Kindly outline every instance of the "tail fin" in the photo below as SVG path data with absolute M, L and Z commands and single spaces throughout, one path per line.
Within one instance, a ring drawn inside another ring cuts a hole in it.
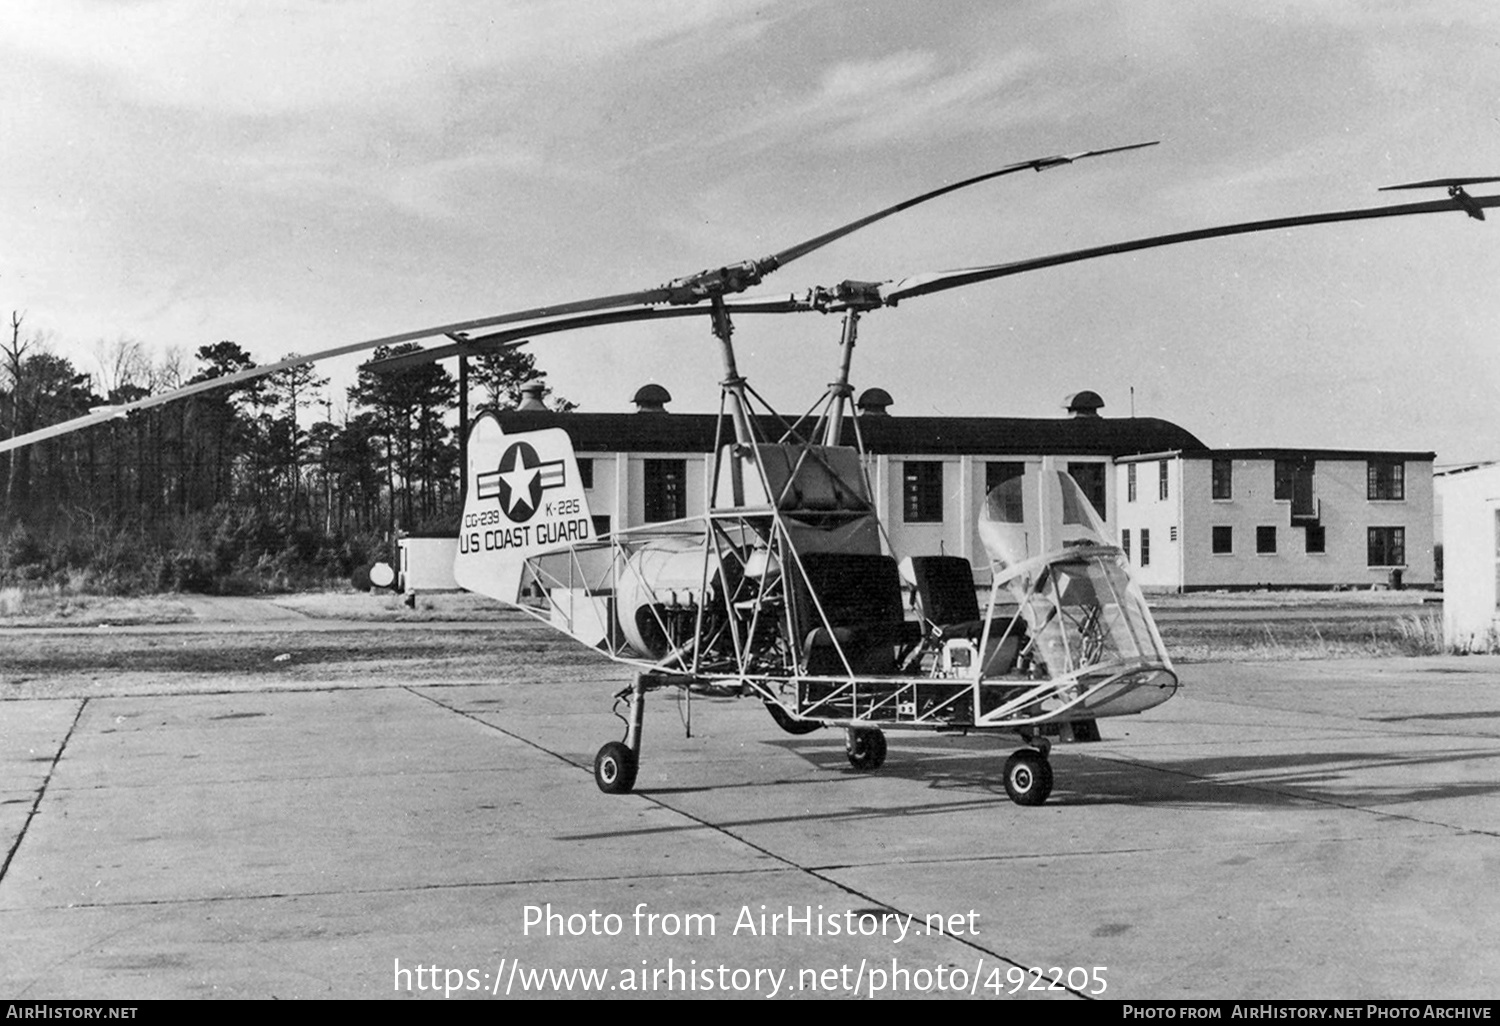
M 593 523 L 570 437 L 560 427 L 507 435 L 493 416 L 485 414 L 475 423 L 469 434 L 466 474 L 466 497 L 454 570 L 455 581 L 464 588 L 505 602 L 516 603 L 526 558 L 594 540 Z

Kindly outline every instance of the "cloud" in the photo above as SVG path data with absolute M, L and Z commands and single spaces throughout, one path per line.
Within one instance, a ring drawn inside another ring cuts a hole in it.
M 785 147 L 789 137 L 814 139 L 821 146 L 865 148 L 897 139 L 911 140 L 942 133 L 986 131 L 1015 120 L 1038 116 L 1064 102 L 1060 93 L 1042 97 L 1025 86 L 1025 73 L 1038 62 L 1039 56 L 1025 49 L 1012 49 L 998 55 L 945 58 L 930 50 L 905 50 L 861 61 L 842 61 L 830 67 L 801 95 L 777 95 L 770 98 L 775 107 L 738 124 L 723 139 L 753 139 L 759 148 Z
M 840 63 L 824 73 L 817 95 L 809 102 L 812 107 L 835 105 L 840 106 L 848 102 L 861 102 L 871 96 L 902 91 L 933 77 L 937 64 L 935 54 L 903 52 L 868 61 Z
M 9 0 L 0 7 L 0 45 L 106 77 L 135 102 L 248 116 L 285 115 L 364 107 L 418 108 L 461 87 L 470 75 L 555 75 L 656 42 L 742 17 L 747 5 L 716 0 L 649 0 L 628 4 L 604 4 L 586 0 L 426 3 L 415 0 L 236 0 L 142 0 L 104 5 L 93 0 Z
M 538 175 L 548 168 L 541 153 L 523 139 L 507 135 L 487 142 L 483 147 L 462 155 L 436 160 L 402 169 L 401 173 L 393 177 L 384 175 L 372 176 L 368 186 L 397 208 L 422 217 L 444 220 L 457 216 L 476 192 L 483 192 L 474 185 L 499 173 Z M 554 181 L 558 172 L 554 169 L 546 172 Z

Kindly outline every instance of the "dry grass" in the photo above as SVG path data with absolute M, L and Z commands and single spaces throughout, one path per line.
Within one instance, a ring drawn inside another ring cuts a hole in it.
M 25 627 L 172 624 L 192 621 L 194 617 L 188 608 L 170 595 L 135 597 L 104 596 L 77 591 L 70 586 L 48 585 L 33 587 L 8 587 L 0 590 L 0 627 Z
M 566 676 L 627 676 L 597 653 L 573 643 L 524 617 L 514 616 L 500 623 L 431 630 L 420 624 L 393 624 L 386 628 L 352 625 L 347 629 L 279 629 L 273 626 L 237 629 L 192 628 L 144 631 L 14 631 L 3 640 L 5 656 L 0 663 L 0 701 L 137 695 L 477 683 L 504 680 L 526 683 Z
M 414 621 L 487 622 L 508 614 L 509 608 L 498 601 L 468 592 L 438 592 L 417 594 L 409 603 L 404 597 L 393 593 L 370 593 L 350 591 L 320 592 L 280 596 L 274 600 L 276 605 L 319 619 L 336 619 L 362 621 Z
M 1265 618 L 1217 621 L 1178 621 L 1161 624 L 1162 637 L 1174 659 L 1185 662 L 1220 661 L 1269 661 L 1404 657 L 1445 654 L 1442 621 L 1440 613 L 1409 613 L 1399 617 L 1381 618 L 1275 619 L 1274 611 L 1268 611 Z

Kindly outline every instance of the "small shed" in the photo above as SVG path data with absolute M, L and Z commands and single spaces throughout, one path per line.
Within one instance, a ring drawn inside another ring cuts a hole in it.
M 404 593 L 432 591 L 454 591 L 461 590 L 454 577 L 453 570 L 458 544 L 457 536 L 433 536 L 407 535 L 398 539 L 399 551 L 398 590 Z
M 1486 462 L 1436 470 L 1433 481 L 1442 519 L 1445 642 L 1460 651 L 1491 651 L 1500 649 L 1500 516 L 1500 462 Z

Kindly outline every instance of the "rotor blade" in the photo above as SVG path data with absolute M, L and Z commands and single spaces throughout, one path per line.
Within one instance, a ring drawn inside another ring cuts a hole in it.
M 527 309 L 489 317 L 363 341 L 211 379 L 116 407 L 107 413 L 100 411 L 0 441 L 1 453 L 216 388 L 237 384 L 293 367 L 343 355 L 443 335 L 451 335 L 476 329 L 554 318 L 560 319 L 548 331 L 648 318 L 636 308 L 666 304 L 685 306 L 744 290 L 755 285 L 776 268 L 885 217 L 960 188 L 1028 168 L 1040 171 L 1088 157 L 1157 145 L 1149 142 L 1025 161 L 937 189 L 888 208 L 760 260 L 752 260 L 683 277 L 654 288 Z M 565 319 L 605 311 L 626 315 L 622 317 L 585 318 L 573 324 Z M 534 327 L 520 334 L 547 333 Z M 461 351 L 444 346 L 445 356 Z M 738 312 L 784 312 L 748 309 Z
M 126 414 L 117 408 L 99 408 L 89 414 L 0 441 L 0 452 L 17 449 L 61 435 L 119 418 Z
M 902 300 L 1049 267 L 1112 255 L 1213 238 L 1316 224 L 1454 211 L 1467 213 L 1466 208 L 1456 200 L 1446 199 L 1419 203 L 1303 215 L 1242 223 L 1157 236 L 1002 264 L 913 276 L 883 284 L 878 292 L 886 305 L 893 305 Z M 1471 197 L 1471 202 L 1479 207 L 1500 207 L 1500 197 Z
M 940 196 L 981 182 L 1027 169 L 1041 171 L 1089 157 L 1121 152 L 1158 145 L 1160 140 L 1095 150 L 1066 155 L 1059 155 L 1020 162 L 939 188 L 902 202 L 781 251 L 763 261 L 765 274 L 874 222 Z
M 711 315 L 710 307 L 642 307 L 632 309 L 580 315 L 508 329 L 482 336 L 367 363 L 360 368 L 378 373 L 389 373 L 456 356 L 474 356 L 515 347 L 536 336 L 615 323 Z M 730 315 L 801 312 L 809 309 L 807 302 L 792 298 L 787 299 L 727 302 L 723 305 Z
M 507 314 L 495 317 L 470 320 L 352 343 L 201 381 L 173 390 L 115 406 L 99 409 L 86 415 L 0 441 L 0 453 L 12 450 L 126 415 L 133 412 L 158 406 L 207 391 L 253 380 L 283 370 L 340 356 L 437 336 L 485 328 L 514 319 L 516 315 Z
M 710 298 L 739 293 L 758 284 L 777 268 L 874 222 L 944 194 L 997 177 L 1028 169 L 1043 170 L 1091 157 L 1158 145 L 1156 141 L 1023 161 L 937 189 L 897 204 L 759 260 L 752 259 L 705 270 L 670 281 L 660 286 L 639 291 L 528 309 L 498 316 L 489 320 L 489 326 L 566 316 L 640 305 L 691 305 Z
M 210 390 L 247 382 L 279 371 L 335 357 L 392 345 L 488 327 L 513 320 L 516 315 L 508 314 L 435 327 L 353 343 L 214 378 L 124 404 L 98 408 L 88 414 L 0 441 L 0 453 L 20 448 Z M 710 307 L 637 307 L 561 318 L 490 335 L 366 365 L 370 369 L 387 371 L 474 351 L 475 346 L 491 349 L 528 337 L 600 325 L 650 319 L 710 315 Z M 732 315 L 748 313 L 790 313 L 808 309 L 807 303 L 791 298 L 724 304 Z
M 1468 178 L 1446 178 L 1381 187 L 1378 191 L 1389 191 L 1444 187 L 1449 187 L 1489 183 L 1500 181 L 1500 177 L 1472 177 Z

